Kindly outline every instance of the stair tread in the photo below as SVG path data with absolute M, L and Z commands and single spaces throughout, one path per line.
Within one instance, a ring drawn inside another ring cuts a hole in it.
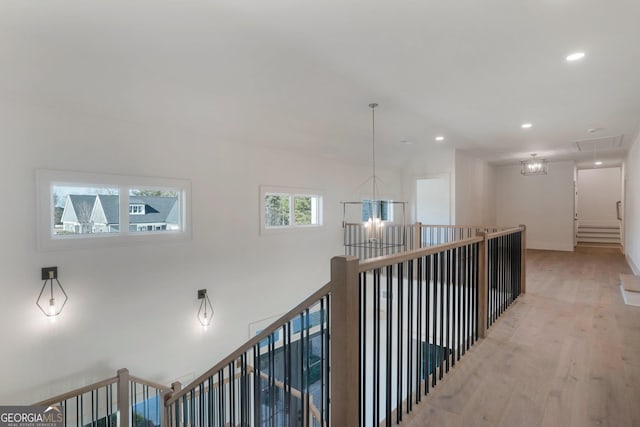
M 625 291 L 636 292 L 640 293 L 640 276 L 636 276 L 628 274 L 620 274 L 621 283 Z
M 621 228 L 618 226 L 580 226 L 579 224 L 578 229 L 589 229 L 608 230 L 618 230 Z

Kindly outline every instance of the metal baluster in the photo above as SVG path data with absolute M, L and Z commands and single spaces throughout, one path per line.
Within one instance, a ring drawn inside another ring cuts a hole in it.
M 261 406 L 262 396 L 261 389 L 260 366 L 260 343 L 253 346 L 254 360 L 254 370 L 253 374 L 254 382 L 254 402 L 255 400 L 254 409 L 254 424 L 256 427 L 262 425 L 261 420 Z
M 376 426 L 380 421 L 380 270 L 376 269 L 373 273 L 374 308 L 373 323 L 374 332 L 373 345 L 374 350 L 373 359 L 373 370 L 374 376 L 373 386 L 375 397 L 373 400 L 373 407 L 374 421 Z
M 403 344 L 404 302 L 404 294 L 403 290 L 404 286 L 404 275 L 403 262 L 398 265 L 398 284 L 397 307 L 398 318 L 397 327 L 397 343 L 396 390 L 396 399 L 397 403 L 396 416 L 396 423 L 400 423 L 402 420 L 403 410 L 402 412 L 403 403 L 402 395 L 403 385 L 402 376 Z M 408 276 L 407 281 L 410 287 L 412 286 L 413 280 L 413 260 L 409 260 L 407 271 Z
M 425 361 L 425 373 L 424 377 L 425 385 L 424 391 L 425 395 L 429 393 L 429 383 L 431 356 L 430 324 L 433 311 L 431 307 L 431 260 L 431 256 L 427 256 L 419 259 L 418 272 L 419 276 L 418 283 L 421 284 L 424 279 L 426 299 L 425 303 L 426 319 L 425 330 L 426 350 Z M 422 276 L 422 260 L 424 260 L 425 273 Z
M 478 276 L 480 273 L 478 266 L 478 252 L 480 248 L 480 244 L 476 242 L 473 246 L 473 264 L 474 268 L 473 279 L 473 296 L 472 300 L 473 304 L 473 338 L 472 345 L 478 340 L 478 287 L 479 285 Z M 482 319 L 483 323 L 486 319 Z
M 306 367 L 305 390 L 305 396 L 306 414 L 305 425 L 310 425 L 310 360 L 311 356 L 310 333 L 310 324 L 311 326 L 310 318 L 309 309 L 305 309 L 306 317 L 306 325 L 304 325 L 304 329 L 306 333 Z
M 387 303 L 386 308 L 387 314 L 386 319 L 387 319 L 385 332 L 386 338 L 386 366 L 385 370 L 386 378 L 386 388 L 385 392 L 386 404 L 386 425 L 390 427 L 392 420 L 392 402 L 391 398 L 392 392 L 392 341 L 393 337 L 392 325 L 393 315 L 392 311 L 393 307 L 392 302 L 393 290 L 392 286 L 393 278 L 393 266 L 388 266 L 386 270 L 386 279 Z
M 432 362 L 431 366 L 433 371 L 432 376 L 432 387 L 435 387 L 437 382 L 437 342 L 438 344 L 437 335 L 437 324 L 439 307 L 438 306 L 438 291 L 439 269 L 439 253 L 434 253 L 433 258 L 433 331 L 432 332 L 434 344 L 434 350 L 432 354 Z
M 415 388 L 412 392 L 415 390 L 417 404 L 421 401 L 421 391 L 422 369 L 422 362 L 423 358 L 422 343 L 422 294 L 423 292 L 422 285 L 419 281 L 416 285 L 416 310 L 415 314 L 416 324 L 416 348 L 415 371 Z
M 367 332 L 366 323 L 367 319 L 366 315 L 367 311 L 367 294 L 366 289 L 367 287 L 366 272 L 359 273 L 360 314 L 359 321 L 359 327 L 360 331 L 359 335 L 360 339 L 359 350 L 360 372 L 359 401 L 359 414 L 360 426 L 364 425 L 366 417 L 366 402 L 367 400 L 365 396 L 366 391 L 367 369 L 366 356 L 367 358 Z
M 225 409 L 225 404 L 224 379 L 223 370 L 219 370 L 217 374 L 218 378 L 217 377 L 217 381 L 218 405 L 218 416 L 220 427 L 224 427 L 226 422 Z
M 414 283 L 410 282 L 408 287 L 407 320 L 408 331 L 407 336 L 408 336 L 407 345 L 407 401 L 408 405 L 407 410 L 411 412 L 413 405 L 412 395 L 413 391 L 413 363 L 414 350 L 413 346 L 414 316 L 413 302 L 414 300 Z
M 275 333 L 271 333 L 268 337 L 267 357 L 268 375 L 267 379 L 268 381 L 269 410 L 269 425 L 271 426 L 275 425 L 274 423 L 275 411 L 275 399 L 274 368 L 274 364 L 273 357 L 275 350 L 274 341 Z
M 461 314 L 462 307 L 461 303 L 462 299 L 462 267 L 467 260 L 463 257 L 463 247 L 456 248 L 458 254 L 457 275 L 457 281 L 455 287 L 457 290 L 457 353 L 457 359 L 460 360 L 461 354 L 461 348 L 463 344 L 462 335 L 462 312 Z
M 441 274 L 440 279 L 440 338 L 440 353 L 441 351 L 440 364 L 439 379 L 442 379 L 444 375 L 445 343 L 444 338 L 444 315 L 445 311 L 444 300 L 445 293 L 444 289 L 444 285 L 446 280 L 446 270 L 445 265 L 446 257 L 445 253 L 441 253 L 439 258 L 440 262 L 440 270 Z
M 230 422 L 232 426 L 236 426 L 236 390 L 235 385 L 236 381 L 235 376 L 235 361 L 229 362 L 229 381 L 230 403 L 229 405 L 230 409 Z

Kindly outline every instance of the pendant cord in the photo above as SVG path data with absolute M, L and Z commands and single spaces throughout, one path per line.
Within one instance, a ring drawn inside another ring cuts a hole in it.
M 379 105 L 376 103 L 372 103 L 368 105 L 370 106 L 372 113 L 372 166 L 373 170 L 372 181 L 372 197 L 371 206 L 372 220 L 377 218 L 376 212 L 377 208 L 376 203 L 377 198 L 376 195 L 376 171 L 375 148 L 375 108 Z

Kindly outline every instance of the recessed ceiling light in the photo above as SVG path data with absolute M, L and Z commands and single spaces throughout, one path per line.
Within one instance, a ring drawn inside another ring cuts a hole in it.
M 585 57 L 585 53 L 583 52 L 574 52 L 565 57 L 567 61 L 576 61 L 581 59 Z
M 445 137 L 444 139 L 444 136 L 439 136 L 435 137 L 435 140 L 439 142 L 444 141 Z
M 603 162 L 601 161 L 596 161 L 595 160 L 594 165 L 599 166 L 603 164 Z
M 400 143 L 405 145 L 409 145 L 413 143 L 412 141 L 403 139 L 404 140 L 400 140 Z
M 520 126 L 524 129 L 527 129 L 532 127 L 532 124 L 530 123 L 525 123 Z

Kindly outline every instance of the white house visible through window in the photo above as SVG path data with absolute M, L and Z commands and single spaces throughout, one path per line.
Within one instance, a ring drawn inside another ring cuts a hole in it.
M 262 189 L 261 194 L 262 211 L 261 228 L 265 230 L 274 229 L 281 229 L 322 226 L 322 196 L 318 194 L 306 194 L 298 193 L 293 189 L 282 189 L 282 191 L 271 191 Z
M 38 205 L 39 209 L 38 222 L 38 243 L 40 248 L 46 249 L 100 246 L 107 244 L 107 240 L 97 238 L 101 236 L 110 236 L 109 242 L 134 239 L 134 235 L 149 235 L 186 236 L 187 226 L 187 198 L 190 193 L 190 185 L 189 181 L 164 178 L 133 177 L 116 175 L 100 175 L 72 172 L 38 170 Z M 94 240 L 101 243 L 86 243 Z
M 166 231 L 179 231 L 181 226 L 180 207 L 180 192 L 173 189 L 165 188 L 134 188 L 129 190 L 129 208 L 131 214 L 129 218 L 129 230 L 133 232 Z M 132 209 L 136 213 L 131 213 Z

